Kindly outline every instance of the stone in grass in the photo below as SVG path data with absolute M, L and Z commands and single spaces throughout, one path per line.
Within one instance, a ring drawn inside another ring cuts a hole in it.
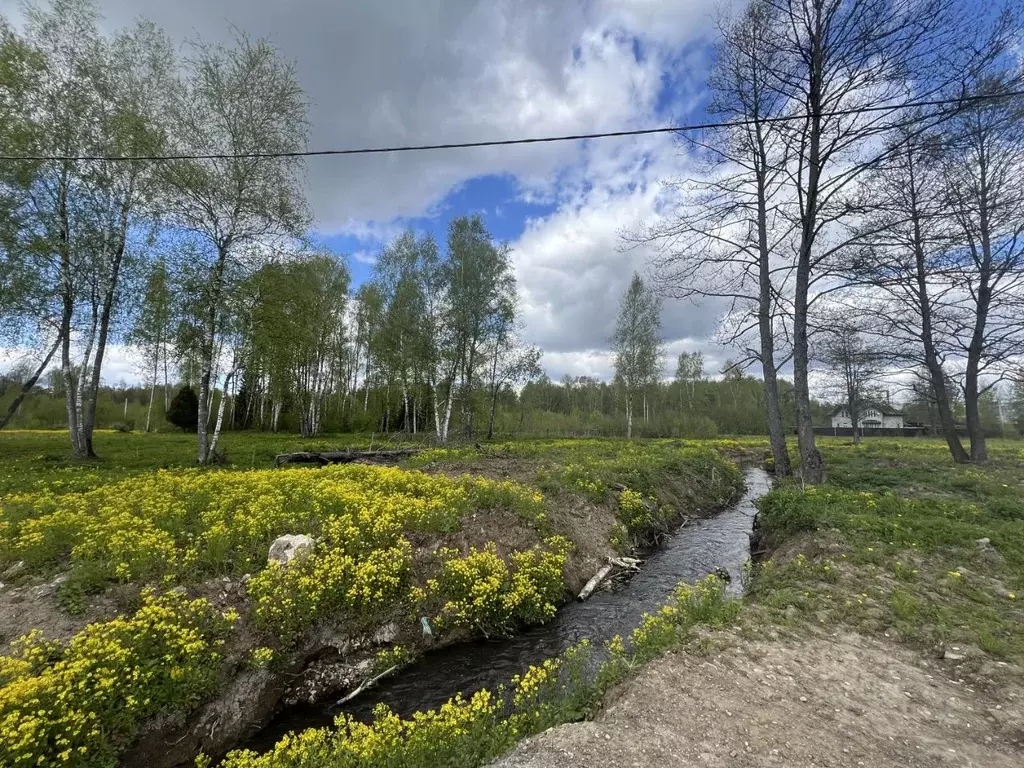
M 279 537 L 271 544 L 268 555 L 268 561 L 277 563 L 286 566 L 296 559 L 301 559 L 311 554 L 314 544 L 313 539 L 305 534 L 287 534 Z

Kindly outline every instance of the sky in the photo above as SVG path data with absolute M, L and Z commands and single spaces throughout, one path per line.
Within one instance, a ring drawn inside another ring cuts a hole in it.
M 704 119 L 705 85 L 713 54 L 717 0 L 289 0 L 100 0 L 105 29 L 114 30 L 143 15 L 163 27 L 174 40 L 230 41 L 233 28 L 268 38 L 293 62 L 311 103 L 310 149 L 470 141 L 642 128 Z M 569 143 L 310 159 L 307 184 L 318 238 L 335 252 L 348 256 L 355 286 L 367 278 L 383 243 L 409 226 L 436 234 L 441 243 L 450 218 L 479 212 L 494 237 L 510 245 L 520 292 L 525 338 L 545 350 L 542 365 L 554 380 L 566 374 L 610 378 L 612 365 L 608 348 L 619 300 L 634 270 L 645 271 L 650 251 L 624 248 L 622 233 L 654 219 L 665 199 L 661 182 L 692 173 L 691 160 L 669 135 Z M 704 351 L 707 371 L 714 374 L 731 352 L 712 342 L 721 305 L 667 301 L 662 318 L 669 361 L 682 351 Z M 138 380 L 135 367 L 123 348 L 114 348 L 104 379 L 111 382 Z M 18 22 L 18 3 L 0 0 L 0 12 Z

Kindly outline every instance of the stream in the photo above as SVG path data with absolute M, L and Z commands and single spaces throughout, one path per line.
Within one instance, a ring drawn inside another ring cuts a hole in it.
M 242 747 L 258 751 L 268 750 L 287 732 L 332 725 L 334 717 L 342 711 L 369 722 L 373 708 L 383 702 L 404 718 L 417 711 L 437 708 L 459 692 L 467 695 L 485 687 L 493 689 L 530 667 L 560 654 L 586 637 L 598 648 L 615 635 L 627 636 L 640 622 L 643 614 L 655 611 L 680 582 L 695 582 L 721 565 L 733 576 L 727 591 L 735 596 L 741 595 L 741 570 L 749 554 L 756 500 L 770 489 L 769 475 L 760 468 L 748 468 L 744 473 L 747 490 L 738 502 L 710 518 L 691 521 L 651 554 L 639 572 L 618 592 L 598 591 L 588 601 L 566 604 L 548 624 L 534 627 L 511 639 L 457 645 L 429 653 L 339 708 L 333 701 L 287 708 Z

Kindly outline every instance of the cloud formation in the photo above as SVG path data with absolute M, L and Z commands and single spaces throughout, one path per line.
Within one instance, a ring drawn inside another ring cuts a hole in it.
M 311 102 L 311 148 L 330 148 L 484 140 L 646 127 L 689 117 L 701 98 L 708 65 L 706 43 L 713 31 L 711 0 L 375 0 L 271 2 L 267 0 L 99 0 L 107 28 L 114 29 L 145 15 L 177 39 L 231 40 L 232 25 L 254 36 L 267 36 L 294 62 Z M 550 214 L 518 224 L 522 234 L 513 238 L 515 266 L 522 291 L 527 337 L 550 352 L 544 361 L 554 375 L 609 371 L 594 357 L 608 346 L 618 301 L 634 269 L 643 272 L 648 254 L 642 249 L 622 251 L 619 233 L 659 214 L 660 180 L 685 172 L 687 159 L 668 136 L 438 152 L 313 159 L 308 166 L 309 197 L 321 235 L 348 235 L 361 244 L 351 258 L 368 266 L 382 243 L 401 230 L 408 219 L 460 215 L 445 200 L 470 179 L 496 175 L 511 179 L 518 200 L 543 203 Z M 670 343 L 707 347 L 718 309 L 675 302 L 664 306 L 664 332 Z M 500 210 L 505 221 L 506 201 L 490 200 L 472 206 Z M 18 18 L 15 2 L 0 0 L 4 15 Z

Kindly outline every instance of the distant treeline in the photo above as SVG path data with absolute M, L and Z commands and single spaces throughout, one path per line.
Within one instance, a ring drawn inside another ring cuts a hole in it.
M 765 417 L 762 382 L 749 376 L 733 374 L 722 380 L 658 383 L 646 387 L 635 407 L 634 433 L 639 436 L 710 436 L 718 434 L 765 434 Z M 625 428 L 624 392 L 621 386 L 587 377 L 570 378 L 555 383 L 545 375 L 516 391 L 507 386 L 497 396 L 494 431 L 497 436 L 526 435 L 623 435 Z M 324 407 L 323 432 L 414 432 L 413 415 L 405 411 L 403 398 L 390 387 L 359 388 L 343 397 L 329 398 Z M 165 400 L 162 386 L 153 391 L 149 386 L 123 387 L 101 386 L 97 402 L 97 428 L 145 429 L 148 420 L 152 431 L 177 430 L 165 417 L 167 405 L 180 388 L 172 385 Z M 23 404 L 9 428 L 67 428 L 65 403 L 57 375 L 35 388 Z M 272 431 L 275 427 L 270 401 L 262 403 L 243 388 L 227 397 L 225 428 Z M 295 401 L 286 397 L 277 415 L 276 430 L 284 432 L 298 432 L 302 413 Z M 474 438 L 482 436 L 488 422 L 489 396 L 485 387 L 477 389 Z M 16 371 L 0 377 L 0 408 L 5 408 L 21 387 L 22 374 Z M 433 414 L 424 408 L 415 420 L 415 433 L 431 432 Z M 789 382 L 783 382 L 783 401 L 789 420 L 793 420 Z M 828 407 L 815 402 L 818 422 L 828 424 Z M 461 412 L 452 415 L 458 433 L 464 434 Z M 151 394 L 155 397 L 151 416 L 149 410 Z

